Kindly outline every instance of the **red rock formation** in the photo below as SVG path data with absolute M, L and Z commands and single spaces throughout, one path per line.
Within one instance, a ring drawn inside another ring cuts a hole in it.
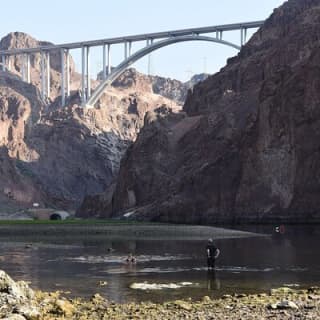
M 184 108 L 187 116 L 176 115 L 164 110 L 147 117 L 153 119 L 142 131 L 134 145 L 129 149 L 122 162 L 117 184 L 110 204 L 105 203 L 103 208 L 113 208 L 101 213 L 105 216 L 118 216 L 128 211 L 137 219 L 164 221 L 202 223 L 246 221 L 253 222 L 282 221 L 305 222 L 320 220 L 319 208 L 320 204 L 320 59 L 320 0 L 290 0 L 272 14 L 265 24 L 242 49 L 238 56 L 229 60 L 226 67 L 197 86 L 189 95 Z

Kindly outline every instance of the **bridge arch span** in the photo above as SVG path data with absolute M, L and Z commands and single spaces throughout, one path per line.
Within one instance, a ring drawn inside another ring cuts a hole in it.
M 240 46 L 224 40 L 212 37 L 197 35 L 193 35 L 191 36 L 175 36 L 164 40 L 158 41 L 150 45 L 139 50 L 133 54 L 117 66 L 107 77 L 95 90 L 91 96 L 88 100 L 86 104 L 89 107 L 93 107 L 102 95 L 105 89 L 109 86 L 127 69 L 134 63 L 152 52 L 164 47 L 177 43 L 181 42 L 194 41 L 203 41 L 212 42 L 228 46 L 240 51 Z

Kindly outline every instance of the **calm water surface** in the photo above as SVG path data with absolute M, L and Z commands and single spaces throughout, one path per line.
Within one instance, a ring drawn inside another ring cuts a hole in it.
M 129 241 L 114 241 L 106 239 L 87 239 L 64 242 L 64 239 L 34 241 L 30 238 L 16 241 L 12 238 L 0 238 L 0 268 L 6 271 L 16 280 L 31 281 L 31 287 L 48 291 L 57 290 L 70 291 L 69 295 L 88 297 L 97 292 L 109 299 L 118 302 L 151 300 L 156 302 L 189 297 L 197 299 L 207 295 L 216 297 L 229 293 L 249 293 L 267 291 L 271 288 L 287 285 L 298 287 L 306 287 L 312 285 L 320 285 L 320 256 L 319 252 L 320 236 L 320 226 L 286 226 L 284 235 L 275 234 L 273 226 L 242 228 L 244 230 L 256 231 L 273 235 L 269 237 L 219 240 L 215 242 L 221 251 L 216 272 L 208 272 L 206 268 L 205 249 L 206 241 L 165 241 L 153 240 Z M 130 252 L 137 258 L 137 264 L 128 264 L 124 261 Z M 107 281 L 107 285 L 101 287 L 100 282 Z M 131 289 L 132 284 L 142 289 Z M 108 252 L 107 248 L 112 248 L 113 252 Z M 142 290 L 151 285 L 148 290 Z

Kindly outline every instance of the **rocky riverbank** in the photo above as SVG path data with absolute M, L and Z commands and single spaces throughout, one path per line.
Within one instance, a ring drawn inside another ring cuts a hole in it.
M 274 289 L 268 294 L 247 295 L 241 294 L 232 296 L 227 295 L 219 299 L 213 300 L 206 296 L 201 301 L 179 300 L 158 304 L 148 302 L 140 303 L 116 304 L 97 294 L 87 301 L 82 299 L 68 299 L 64 293 L 58 292 L 50 293 L 34 291 L 24 281 L 14 282 L 4 271 L 0 271 L 0 319 L 15 320 L 77 319 L 81 320 L 90 319 L 160 319 L 212 319 L 320 319 L 320 287 L 314 287 L 303 290 L 297 290 L 286 288 Z

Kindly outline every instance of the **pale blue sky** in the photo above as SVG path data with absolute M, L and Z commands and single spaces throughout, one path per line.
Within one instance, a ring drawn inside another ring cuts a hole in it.
M 221 1 L 211 0 L 182 1 L 164 0 L 156 1 L 138 0 L 134 1 L 124 0 L 109 1 L 105 0 L 55 0 L 50 2 L 38 0 L 27 0 L 9 1 L 3 0 L 1 4 L 1 21 L 0 38 L 13 31 L 23 31 L 40 40 L 46 40 L 55 43 L 71 42 L 104 38 L 193 27 L 216 25 L 265 19 L 272 13 L 273 9 L 282 4 L 285 0 L 225 0 Z M 208 43 L 188 42 L 161 49 L 152 55 L 152 73 L 182 80 L 187 80 L 193 74 L 205 71 L 211 73 L 218 71 L 225 63 L 227 58 L 236 54 L 235 50 L 221 45 Z M 95 49 L 93 53 L 91 65 L 93 73 L 102 68 L 100 56 L 101 49 Z M 123 48 L 116 45 L 113 49 L 113 63 L 118 64 L 123 56 Z M 237 32 L 225 34 L 226 39 L 239 42 L 240 36 Z M 147 58 L 137 64 L 136 67 L 143 72 L 147 71 Z M 78 61 L 78 52 L 71 53 Z M 137 49 L 138 45 L 132 47 Z

